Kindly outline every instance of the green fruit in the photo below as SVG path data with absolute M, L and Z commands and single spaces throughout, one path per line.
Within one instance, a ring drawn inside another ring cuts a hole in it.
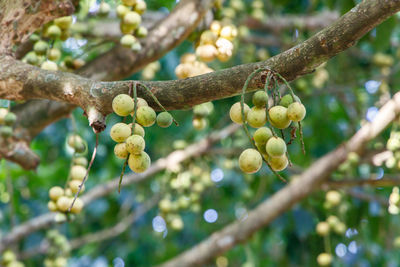
M 266 150 L 266 145 L 264 144 L 260 144 L 256 142 L 255 144 L 258 150 L 262 155 L 265 159 L 265 156 L 268 157 Z
M 57 71 L 58 69 L 58 67 L 56 63 L 52 61 L 48 60 L 46 61 L 44 61 L 41 65 L 41 69 L 47 70 L 50 71 Z
M 124 15 L 123 19 L 123 23 L 130 26 L 135 28 L 135 29 L 140 25 L 141 21 L 141 17 L 138 13 L 133 11 L 130 11 Z
M 136 3 L 134 9 L 137 13 L 142 14 L 146 11 L 147 7 L 146 2 L 143 0 L 136 0 Z
M 239 166 L 242 171 L 249 174 L 257 172 L 261 167 L 262 165 L 262 159 L 261 155 L 257 150 L 253 149 L 250 148 L 243 151 L 239 157 Z
M 336 234 L 343 235 L 346 231 L 347 227 L 345 226 L 347 225 L 342 222 L 337 223 L 339 224 L 334 225 L 333 229 Z
M 133 43 L 131 47 L 130 47 L 132 51 L 136 52 L 140 51 L 142 47 L 140 43 L 139 42 L 135 42 L 134 45 Z
M 132 135 L 126 139 L 126 148 L 129 153 L 134 154 L 140 154 L 145 148 L 145 141 L 143 137 L 139 135 Z
M 280 157 L 286 154 L 287 148 L 285 141 L 281 138 L 277 137 L 271 137 L 266 144 L 266 150 L 269 156 L 274 157 Z
M 330 227 L 329 223 L 325 222 L 319 222 L 316 226 L 316 231 L 318 235 L 322 236 L 326 236 L 328 235 L 330 231 Z
M 124 123 L 118 123 L 114 125 L 113 125 L 110 131 L 110 135 L 113 140 L 120 143 L 125 141 L 131 134 L 131 127 Z
M 276 171 L 280 171 L 284 170 L 287 166 L 288 164 L 288 160 L 286 156 L 287 155 L 284 155 L 280 157 L 270 157 L 268 158 L 268 162 L 272 170 Z
M 288 108 L 288 106 L 294 102 L 293 99 L 292 95 L 290 94 L 286 94 L 286 95 L 282 97 L 279 103 L 279 105 L 284 107 Z M 295 99 L 296 101 L 301 103 L 300 99 L 296 96 L 295 95 Z
M 193 107 L 193 112 L 195 116 L 201 117 L 205 117 L 209 115 L 213 110 L 213 104 L 211 102 L 207 102 L 207 103 L 200 104 Z
M 145 27 L 141 26 L 139 26 L 135 32 L 135 35 L 139 38 L 143 38 L 147 36 L 148 35 L 148 31 Z
M 319 254 L 317 258 L 317 262 L 319 266 L 329 266 L 332 262 L 332 255 L 327 253 L 322 253 L 320 254 Z
M 118 158 L 122 159 L 126 159 L 128 157 L 129 153 L 126 146 L 126 143 L 118 143 L 120 144 L 116 144 L 114 148 L 114 153 Z
M 133 26 L 122 23 L 120 23 L 120 29 L 123 34 L 130 34 L 128 35 L 132 34 L 132 32 L 136 29 Z
M 254 107 L 252 108 L 251 108 L 247 115 L 247 121 L 250 126 L 254 128 L 258 128 L 263 126 L 267 122 L 266 109 L 264 108 Z
M 143 107 L 139 107 L 137 110 L 136 118 L 138 123 L 143 126 L 146 127 L 152 126 L 155 122 L 156 118 L 156 114 L 154 110 L 151 107 L 147 106 L 141 106 Z
M 173 120 L 172 115 L 170 113 L 166 112 L 162 112 L 158 114 L 156 119 L 157 123 L 158 126 L 164 128 L 168 127 L 172 124 Z
M 287 108 L 286 108 L 282 106 L 273 106 L 269 111 L 269 116 L 272 127 L 273 126 L 279 129 L 283 129 L 287 128 L 290 124 L 291 122 L 287 116 Z
M 134 102 L 132 98 L 129 95 L 125 94 L 120 94 L 113 98 L 112 105 L 113 110 L 117 115 L 122 116 L 128 116 L 133 111 L 134 107 Z
M 4 120 L 5 125 L 10 126 L 14 125 L 14 122 L 15 124 L 17 118 L 16 114 L 12 112 L 9 112 L 5 115 Z
M 49 191 L 49 196 L 51 200 L 55 201 L 59 200 L 57 199 L 64 195 L 64 189 L 59 186 L 56 186 L 52 187 Z
M 75 157 L 77 158 L 73 158 L 73 164 L 75 165 L 79 165 L 85 167 L 88 165 L 88 160 L 84 157 Z
M 141 173 L 148 169 L 151 163 L 151 160 L 149 156 L 146 152 L 142 151 L 141 150 L 140 154 L 130 154 L 128 161 L 128 164 L 131 170 L 137 173 Z
M 87 172 L 86 168 L 82 166 L 78 165 L 74 165 L 73 167 L 72 165 L 70 172 L 70 176 L 72 180 L 76 180 L 83 181 L 84 178 Z
M 193 127 L 197 130 L 203 130 L 207 125 L 207 120 L 205 118 L 199 117 L 194 117 L 192 123 Z
M 48 51 L 48 59 L 52 61 L 56 61 L 60 59 L 61 55 L 61 51 L 60 50 L 56 48 L 53 48 Z
M 58 26 L 60 29 L 65 30 L 69 28 L 72 22 L 72 17 L 70 16 L 66 16 L 64 17 L 58 18 L 54 20 L 54 24 Z
M 6 250 L 5 252 L 4 250 L 2 257 L 2 261 L 6 264 L 10 263 L 16 260 L 16 257 L 14 253 L 10 250 Z
M 32 51 L 28 53 L 27 54 L 25 57 L 26 62 L 30 64 L 34 65 L 38 64 L 39 60 L 35 52 L 33 51 Z
M 60 37 L 61 35 L 61 31 L 60 27 L 59 27 L 56 25 L 50 25 L 52 26 L 48 27 L 47 32 L 48 37 L 52 39 L 56 39 Z
M 266 144 L 269 139 L 273 136 L 272 133 L 271 129 L 267 127 L 262 127 L 258 129 L 255 132 L 253 137 L 255 142 L 259 144 Z
M 35 43 L 33 49 L 35 53 L 39 55 L 43 55 L 46 54 L 46 53 L 48 49 L 49 48 L 47 43 L 43 41 L 39 41 Z
M 0 129 L 0 135 L 4 138 L 8 138 L 12 136 L 13 132 L 13 131 L 12 127 L 8 126 L 1 126 Z
M 290 104 L 287 110 L 287 114 L 288 118 L 289 119 L 293 121 L 298 122 L 303 120 L 306 114 L 306 110 L 304 105 L 298 102 L 293 102 L 295 103 Z
M 40 36 L 37 34 L 33 33 L 29 38 L 30 41 L 32 42 L 36 42 L 40 40 Z
M 118 5 L 116 9 L 116 11 L 118 18 L 122 18 L 129 12 L 129 8 L 127 6 L 123 5 Z
M 135 135 L 139 135 L 143 137 L 145 136 L 145 132 L 143 127 L 137 123 L 135 123 L 134 131 L 133 134 Z M 130 122 L 129 126 L 132 130 L 132 122 L 131 124 Z
M 127 6 L 134 6 L 137 0 L 122 0 L 122 3 Z
M 69 136 L 67 142 L 70 147 L 74 149 L 77 153 L 81 153 L 85 152 L 85 151 L 87 147 L 86 143 L 79 135 L 73 134 Z
M 132 35 L 130 34 L 126 34 L 121 38 L 120 42 L 122 46 L 129 48 L 131 48 L 131 46 L 137 42 L 136 38 Z
M 170 212 L 172 209 L 172 204 L 170 199 L 166 198 L 161 200 L 160 200 L 159 204 L 159 208 L 161 212 L 166 213 Z
M 242 111 L 240 102 L 236 102 L 238 103 L 233 104 L 230 110 L 230 117 L 232 121 L 238 124 L 242 124 L 243 123 L 241 110 Z M 244 104 L 244 115 L 245 121 L 250 110 L 249 106 L 245 103 Z
M 260 91 L 262 90 L 255 92 L 252 98 L 252 104 L 258 107 L 266 107 L 268 103 L 268 94 L 264 91 Z

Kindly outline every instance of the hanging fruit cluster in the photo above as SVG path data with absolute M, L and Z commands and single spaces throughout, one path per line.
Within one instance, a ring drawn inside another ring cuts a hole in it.
M 210 68 L 203 62 L 198 61 L 195 54 L 187 53 L 181 56 L 180 63 L 177 67 L 176 66 L 175 73 L 179 79 L 183 79 L 200 75 L 208 73 L 215 71 L 214 70 Z
M 392 191 L 389 197 L 389 204 L 388 211 L 391 215 L 392 214 L 396 215 L 400 213 L 400 200 L 399 187 L 395 186 L 397 187 L 393 187 Z
M 291 127 L 290 133 L 291 137 L 288 143 L 289 145 L 295 137 L 297 129 L 293 124 L 297 122 L 300 132 L 300 137 L 302 137 L 301 122 L 304 118 L 306 114 L 306 109 L 298 97 L 294 95 L 290 87 L 286 82 L 286 84 L 291 93 L 281 97 L 279 89 L 275 86 L 272 88 L 268 88 L 269 78 L 267 80 L 264 91 L 262 90 L 255 92 L 252 98 L 253 107 L 251 109 L 244 101 L 244 94 L 251 79 L 254 75 L 264 70 L 260 69 L 254 72 L 250 75 L 243 88 L 242 101 L 234 104 L 230 110 L 230 117 L 232 121 L 238 124 L 242 124 L 250 140 L 254 145 L 255 148 L 250 148 L 243 151 L 239 158 L 239 166 L 242 171 L 246 173 L 255 173 L 261 168 L 263 159 L 273 171 L 281 171 L 285 169 L 289 162 L 287 150 L 287 144 L 284 137 L 283 130 Z M 254 128 L 258 128 L 252 138 L 247 128 L 247 124 Z M 276 135 L 274 128 L 281 131 L 282 138 Z M 272 93 L 272 98 L 270 102 L 268 92 Z M 275 76 L 268 76 L 273 80 Z M 265 126 L 268 122 L 271 127 Z M 276 85 L 278 81 L 274 80 Z M 283 77 L 278 76 L 281 80 Z M 271 108 L 269 102 L 272 103 Z
M 70 245 L 66 237 L 58 232 L 57 230 L 49 230 L 46 235 L 49 245 L 49 249 L 48 249 L 46 257 L 44 261 L 44 267 L 63 267 L 67 266 L 67 259 L 69 255 L 70 251 Z
M 87 159 L 83 155 L 87 154 L 87 144 L 78 134 L 73 134 L 67 137 L 67 142 L 68 146 L 72 148 L 74 151 L 72 162 L 68 179 L 65 188 L 59 186 L 55 186 L 50 189 L 49 192 L 50 201 L 48 203 L 48 207 L 50 211 L 55 212 L 67 213 L 70 208 L 73 214 L 78 214 L 83 210 L 84 204 L 82 200 L 78 197 L 76 198 L 74 203 L 72 207 L 71 206 L 74 200 L 74 197 L 80 189 L 80 194 L 86 189 L 83 183 L 87 173 L 87 167 L 88 163 Z
M 148 32 L 146 28 L 140 25 L 142 21 L 141 15 L 146 11 L 147 7 L 145 0 L 123 0 L 121 5 L 118 5 L 116 11 L 118 18 L 120 18 L 120 30 L 124 35 L 120 40 L 121 45 L 128 48 L 132 49 L 134 51 L 141 51 L 141 44 L 137 38 L 147 37 Z
M 0 108 L 0 136 L 6 139 L 12 136 L 13 134 L 13 125 L 14 125 L 17 118 L 15 114 L 7 109 L 8 108 Z
M 194 116 L 192 121 L 193 127 L 197 130 L 202 130 L 206 127 L 208 123 L 206 117 L 210 115 L 213 111 L 214 110 L 214 106 L 212 102 L 207 102 L 194 106 L 193 109 Z
M 10 250 L 5 250 L 2 255 L 0 263 L 1 263 L 0 266 L 9 267 L 23 267 L 25 266 L 22 262 L 18 261 L 15 254 Z
M 114 112 L 121 117 L 132 116 L 133 122 L 129 124 L 123 123 L 118 123 L 112 126 L 110 133 L 111 138 L 118 143 L 114 148 L 114 153 L 118 158 L 125 159 L 131 170 L 137 173 L 141 173 L 148 169 L 151 163 L 151 160 L 148 154 L 144 151 L 145 147 L 145 139 L 144 141 L 145 132 L 143 127 L 151 127 L 154 123 L 163 128 L 169 127 L 174 120 L 170 113 L 165 111 L 158 114 L 153 110 L 143 98 L 136 97 L 136 85 L 133 98 L 127 94 L 119 94 L 113 99 L 112 106 Z M 149 89 L 143 85 L 155 99 L 156 99 Z

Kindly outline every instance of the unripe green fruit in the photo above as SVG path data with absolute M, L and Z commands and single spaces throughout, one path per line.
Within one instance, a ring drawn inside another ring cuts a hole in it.
M 114 153 L 118 158 L 122 159 L 126 159 L 128 157 L 129 153 L 127 149 L 126 143 L 118 143 L 120 144 L 116 144 L 114 148 Z
M 147 106 L 141 106 L 143 107 L 139 107 L 137 110 L 136 118 L 138 123 L 143 126 L 146 127 L 152 126 L 155 122 L 156 118 L 156 114 L 154 110 L 151 107 Z
M 134 154 L 140 154 L 145 148 L 145 141 L 143 137 L 139 135 L 133 135 L 129 137 L 128 137 L 126 141 L 126 148 L 129 153 Z
M 64 195 L 64 189 L 59 186 L 56 186 L 52 187 L 49 191 L 49 196 L 51 200 L 55 201 L 59 200 L 57 199 Z
M 79 214 L 82 210 L 84 206 L 84 205 L 83 201 L 79 198 L 77 198 L 74 204 L 71 209 L 71 213 L 75 214 Z M 70 203 L 72 203 L 72 199 L 70 199 Z
M 125 94 L 120 94 L 113 98 L 112 105 L 113 110 L 117 115 L 122 116 L 128 116 L 133 111 L 134 107 L 134 102 L 132 98 L 129 95 Z
M 76 157 L 78 158 L 74 158 L 73 161 L 73 165 L 79 165 L 85 167 L 88 165 L 88 160 L 84 157 Z
M 400 236 L 399 236 L 395 238 L 393 242 L 393 246 L 398 249 L 400 248 Z
M 135 135 L 139 135 L 143 137 L 145 136 L 145 131 L 143 127 L 137 123 L 135 123 L 134 132 L 131 134 Z M 131 124 L 130 122 L 129 126 L 132 130 L 132 122 Z
M 6 266 L 9 267 L 25 267 L 25 266 L 22 262 L 16 261 L 14 261 L 10 263 Z
M 136 31 L 135 30 L 135 35 L 139 38 L 143 38 L 147 36 L 148 35 L 148 31 L 145 27 L 141 26 L 140 25 Z
M 339 192 L 337 191 L 331 190 L 326 193 L 326 201 L 332 206 L 337 206 L 341 201 L 341 196 Z
M 6 250 L 5 252 L 4 250 L 2 257 L 2 261 L 6 264 L 10 263 L 16 260 L 16 257 L 14 253 L 10 250 Z
M 41 69 L 51 71 L 57 71 L 58 69 L 58 67 L 56 63 L 52 61 L 48 60 L 46 61 L 44 61 L 41 65 Z
M 328 235 L 330 231 L 330 227 L 329 223 L 325 222 L 319 222 L 316 226 L 316 231 L 318 235 L 322 236 L 326 236 Z
M 272 127 L 273 126 L 279 129 L 283 129 L 287 128 L 290 124 L 291 122 L 287 116 L 287 108 L 286 108 L 282 106 L 273 106 L 269 111 L 269 116 Z
M 4 108 L 0 108 L 0 125 L 3 124 L 4 124 L 4 120 L 9 111 L 7 110 L 9 109 Z
M 135 27 L 130 25 L 125 24 L 121 22 L 120 25 L 120 29 L 123 34 L 127 34 L 131 35 L 132 33 L 135 29 Z
M 60 29 L 65 30 L 69 28 L 72 22 L 72 17 L 70 16 L 66 16 L 64 17 L 58 18 L 54 20 L 54 24 L 58 26 Z
M 170 113 L 166 112 L 162 112 L 158 114 L 156 119 L 157 123 L 158 126 L 164 128 L 168 127 L 172 124 L 173 120 L 173 119 Z
M 85 167 L 78 165 L 74 165 L 73 167 L 72 165 L 70 172 L 70 176 L 72 180 L 76 180 L 83 181 L 83 180 L 85 176 L 87 171 Z
M 131 127 L 124 123 L 115 123 L 117 124 L 113 125 L 110 131 L 110 135 L 112 139 L 116 142 L 124 142 L 131 134 Z
M 140 25 L 141 21 L 141 17 L 138 13 L 133 11 L 130 11 L 124 15 L 123 19 L 123 23 L 127 25 L 129 25 L 135 28 L 135 29 Z
M 238 124 L 242 124 L 243 123 L 241 109 L 242 111 L 241 107 L 240 102 L 236 102 L 238 103 L 233 104 L 230 110 L 230 117 L 232 121 Z M 245 103 L 244 104 L 244 113 L 245 121 L 250 110 L 249 106 Z
M 61 52 L 60 50 L 56 48 L 53 48 L 48 51 L 48 59 L 52 61 L 58 61 L 61 56 Z
M 332 262 L 332 255 L 327 253 L 322 253 L 320 254 L 319 254 L 317 258 L 317 262 L 319 266 L 329 266 Z
M 57 210 L 57 207 L 56 202 L 52 201 L 49 201 L 47 205 L 47 206 L 49 210 L 49 211 L 54 212 L 58 211 Z
M 110 10 L 111 9 L 109 4 L 105 2 L 102 2 L 99 7 L 99 15 L 102 16 L 107 16 L 109 14 Z
M 42 41 L 39 41 L 35 43 L 33 49 L 35 53 L 39 55 L 43 55 L 46 54 L 48 48 L 48 44 L 46 42 Z
M 306 114 L 306 110 L 304 105 L 298 102 L 293 102 L 295 103 L 290 104 L 287 110 L 287 114 L 288 118 L 289 119 L 293 121 L 298 122 L 303 120 Z
M 285 141 L 281 138 L 277 137 L 271 137 L 266 144 L 266 150 L 269 156 L 274 157 L 280 157 L 286 154 L 287 148 Z
M 12 136 L 13 132 L 13 131 L 12 127 L 8 126 L 1 126 L 0 129 L 0 135 L 4 138 L 8 138 Z
M 280 171 L 284 170 L 287 166 L 288 164 L 288 160 L 286 156 L 287 155 L 284 155 L 280 157 L 270 157 L 268 158 L 268 162 L 272 170 L 276 171 Z
M 250 148 L 243 151 L 239 157 L 239 166 L 242 171 L 249 174 L 257 172 L 261 167 L 262 165 L 262 159 L 261 155 L 257 150 L 253 149 Z
M 34 33 L 30 35 L 29 40 L 32 42 L 36 42 L 40 40 L 40 36 L 38 34 Z
M 209 116 L 213 109 L 213 104 L 210 102 L 206 102 L 212 104 L 210 105 L 206 105 L 206 103 L 200 104 L 193 107 L 193 112 L 195 116 L 200 117 L 204 117 Z
M 118 5 L 116 9 L 116 11 L 118 18 L 122 18 L 129 12 L 129 8 L 127 6 L 123 5 Z
M 122 3 L 127 6 L 132 6 L 136 4 L 136 0 L 122 0 Z
M 266 109 L 264 108 L 254 107 L 252 108 L 251 108 L 247 115 L 247 121 L 250 126 L 254 128 L 258 128 L 263 126 L 267 122 Z
M 286 94 L 286 95 L 282 97 L 279 103 L 279 105 L 284 107 L 288 108 L 288 106 L 294 102 L 293 98 L 291 94 Z M 296 95 L 295 98 L 295 100 L 300 103 L 301 103 L 300 98 L 299 99 Z
M 30 64 L 34 65 L 38 64 L 39 60 L 35 52 L 33 51 L 32 51 L 28 53 L 27 54 L 25 57 L 26 62 Z
M 140 43 L 137 41 L 133 44 L 132 43 L 131 50 L 135 52 L 136 52 L 140 51 L 142 47 Z
M 62 212 L 66 212 L 69 208 L 72 202 L 72 198 L 71 200 L 70 198 L 65 196 L 61 196 L 57 201 L 56 203 L 57 205 L 57 209 Z
M 61 28 L 60 30 L 59 26 L 55 25 L 51 25 L 47 30 L 47 34 L 49 38 L 54 39 L 56 39 L 60 37 L 61 35 Z
M 132 35 L 130 34 L 126 34 L 121 38 L 120 42 L 122 46 L 129 48 L 131 48 L 131 46 L 137 42 L 136 38 Z
M 207 125 L 207 120 L 205 118 L 199 117 L 194 117 L 192 123 L 193 127 L 197 130 L 203 130 Z
M 134 8 L 134 9 L 137 13 L 142 14 L 146 11 L 147 7 L 146 2 L 142 0 L 137 0 L 136 4 Z
M 79 188 L 82 182 L 83 181 L 75 180 L 71 180 L 69 183 L 69 188 L 70 188 L 72 193 L 75 194 L 79 191 Z M 85 185 L 82 185 L 82 189 L 81 189 L 80 193 L 83 193 L 85 190 Z
M 128 161 L 128 164 L 131 170 L 137 173 L 141 173 L 148 169 L 151 163 L 151 160 L 149 156 L 146 152 L 143 151 L 139 154 L 130 154 Z
M 10 126 L 12 126 L 15 122 L 17 118 L 16 114 L 12 112 L 9 112 L 5 115 L 4 120 L 5 125 Z
M 255 142 L 259 144 L 266 144 L 269 139 L 273 136 L 272 133 L 271 129 L 267 127 L 262 127 L 258 129 L 255 132 L 253 137 Z
M 258 107 L 266 107 L 266 106 L 268 103 L 268 94 L 264 91 L 260 91 L 262 90 L 255 92 L 252 98 L 252 104 Z

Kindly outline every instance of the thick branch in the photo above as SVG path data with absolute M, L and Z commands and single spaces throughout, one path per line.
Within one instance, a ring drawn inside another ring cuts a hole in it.
M 345 161 L 349 152 L 356 152 L 361 151 L 368 141 L 374 138 L 392 122 L 400 112 L 400 93 L 397 93 L 391 100 L 382 107 L 372 122 L 364 125 L 349 141 L 343 144 L 314 163 L 296 179 L 282 189 L 260 204 L 253 210 L 249 212 L 246 220 L 234 222 L 213 234 L 208 238 L 197 245 L 160 266 L 164 267 L 181 266 L 196 266 L 201 265 L 207 262 L 238 244 L 244 242 L 252 236 L 255 232 L 268 225 L 281 214 L 288 210 L 296 203 L 300 201 L 317 189 L 320 185 L 341 163 Z

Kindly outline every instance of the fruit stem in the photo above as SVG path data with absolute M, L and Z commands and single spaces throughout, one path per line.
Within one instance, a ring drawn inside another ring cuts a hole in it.
M 121 174 L 120 175 L 119 183 L 118 188 L 118 193 L 120 193 L 122 181 L 126 168 L 126 165 L 127 167 L 129 157 L 128 156 L 124 163 Z
M 299 128 L 300 141 L 301 143 L 302 153 L 305 155 L 306 154 L 304 141 L 303 136 L 302 126 L 301 122 L 298 122 Z

